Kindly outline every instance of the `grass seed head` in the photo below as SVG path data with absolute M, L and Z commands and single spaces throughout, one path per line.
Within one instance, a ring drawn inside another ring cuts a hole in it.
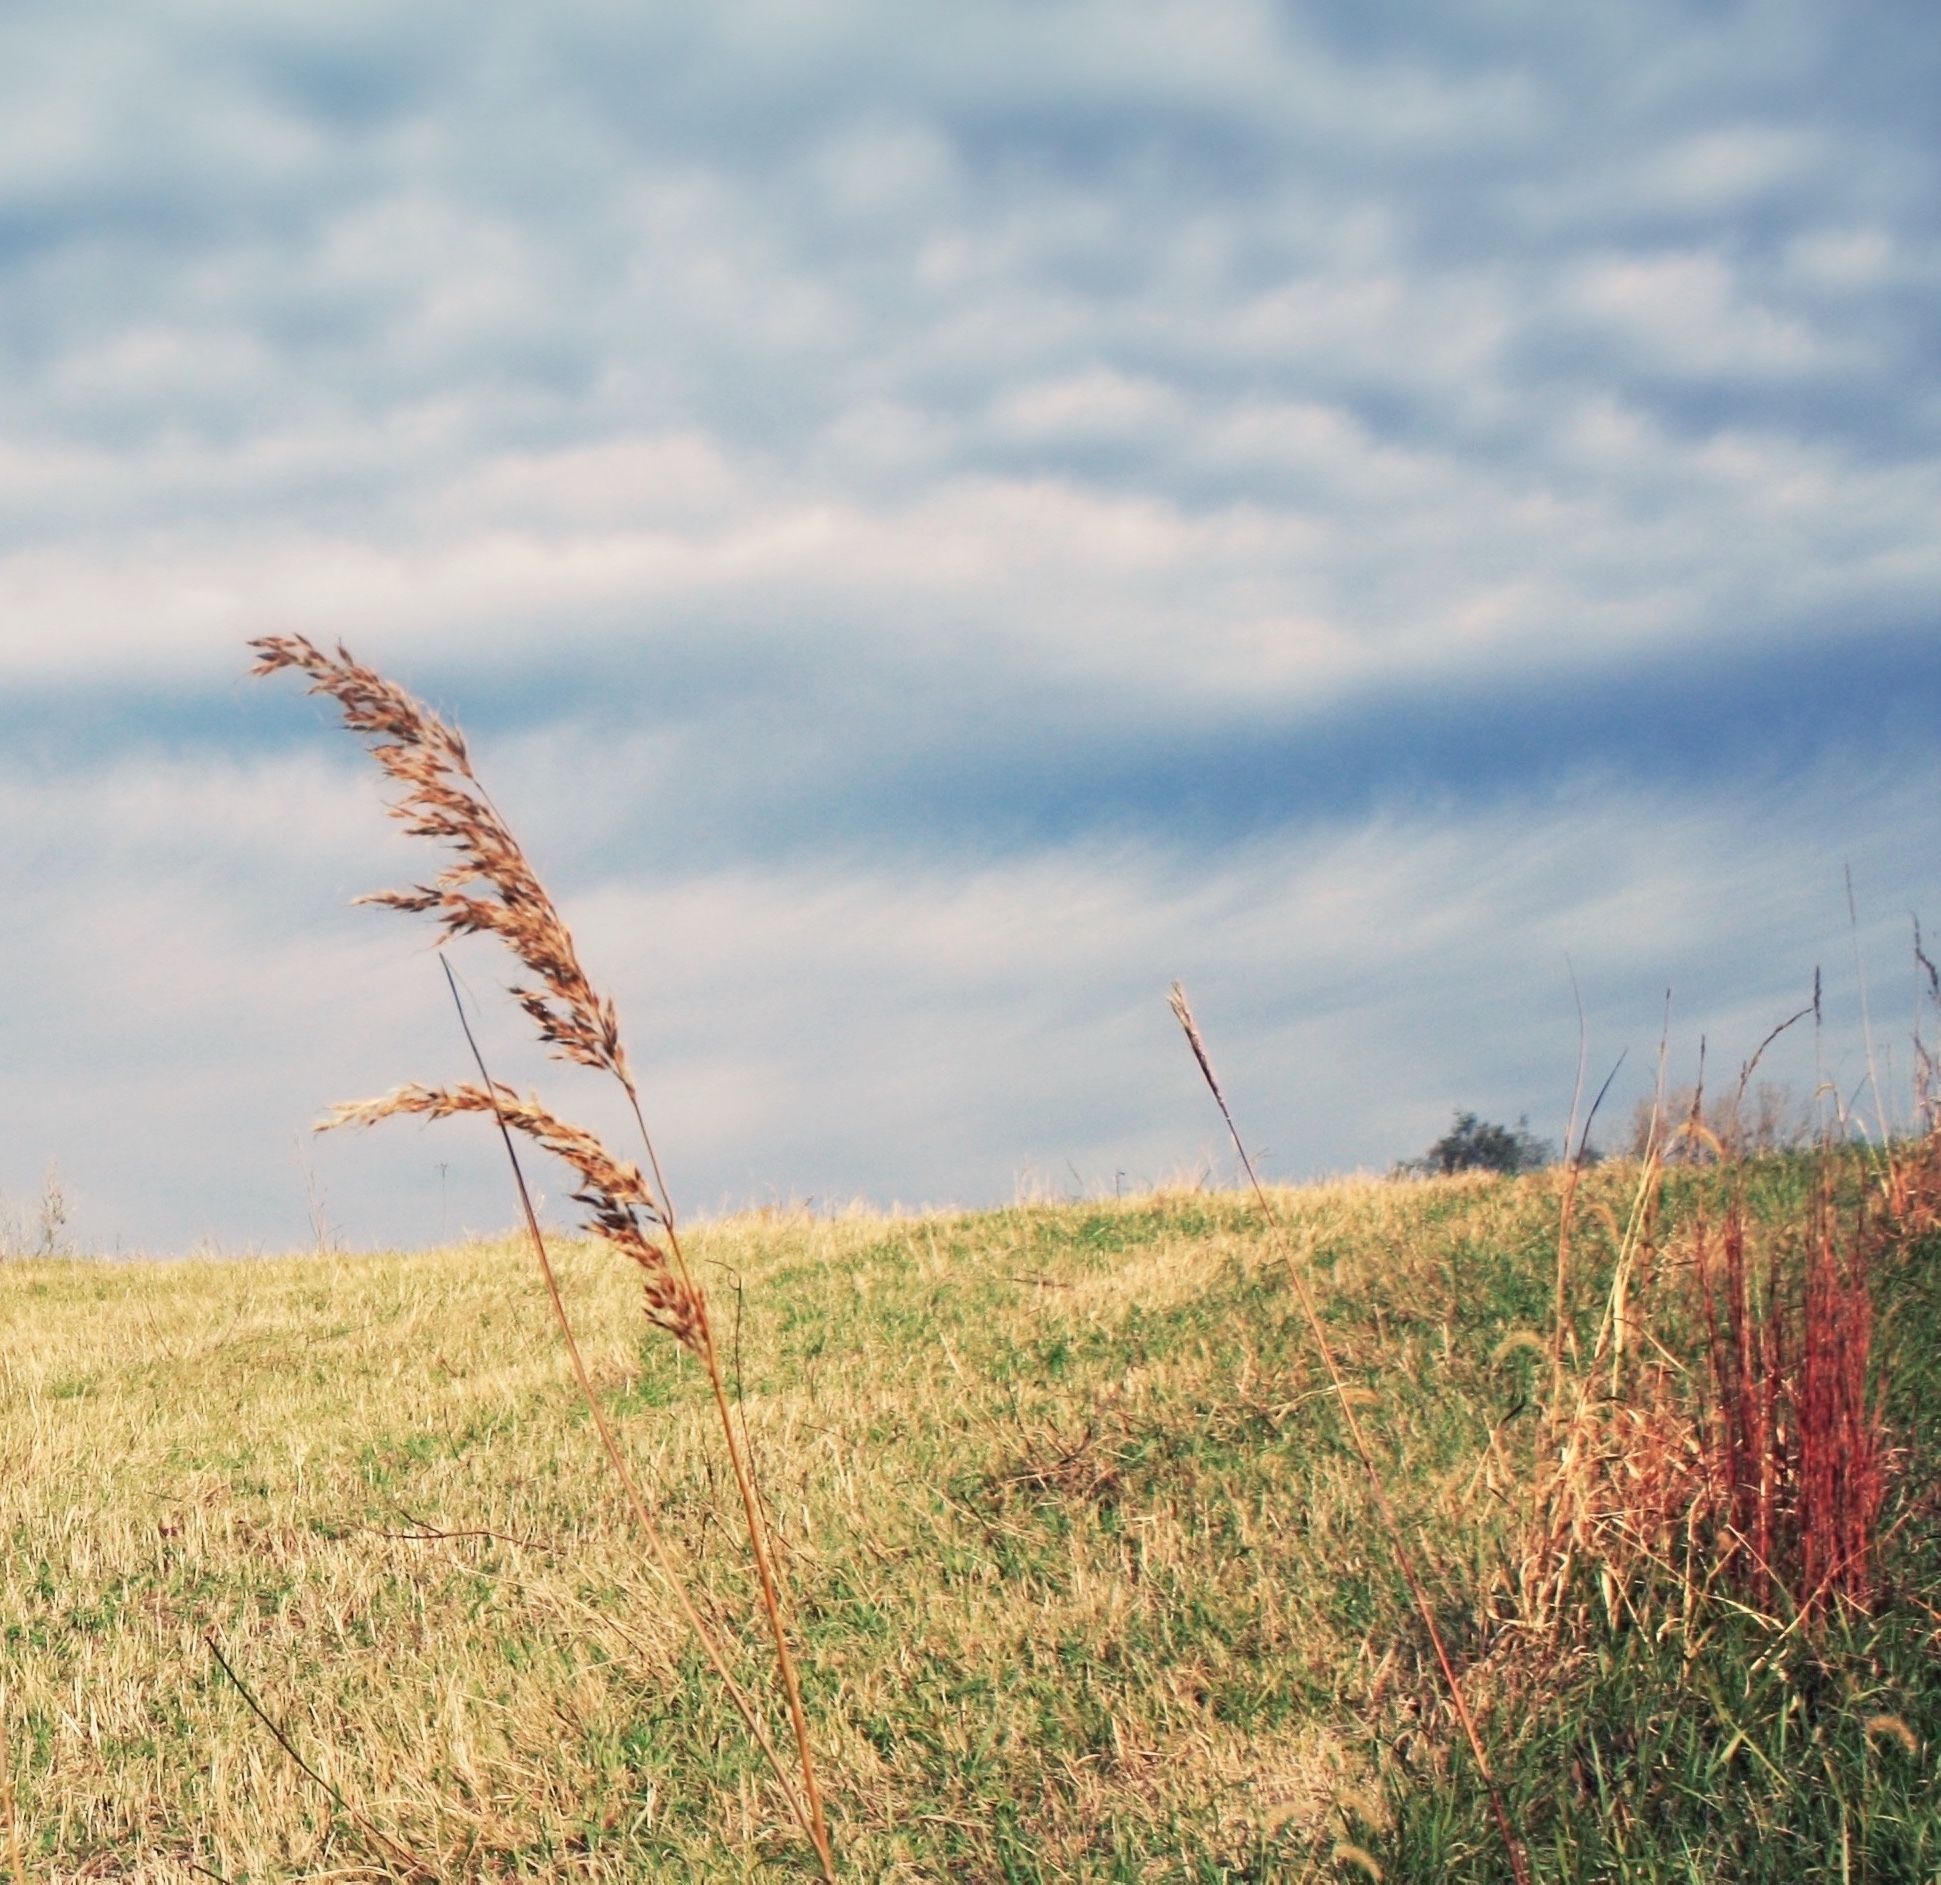
M 637 1164 L 616 1158 L 595 1135 L 557 1117 L 534 1095 L 521 1096 L 509 1086 L 464 1083 L 441 1087 L 408 1084 L 378 1098 L 336 1106 L 319 1129 L 372 1125 L 385 1118 L 412 1115 L 435 1119 L 482 1113 L 526 1137 L 576 1170 L 582 1182 L 573 1199 L 587 1208 L 586 1228 L 641 1268 L 648 1319 L 691 1349 L 698 1346 L 703 1318 L 693 1290 L 675 1272 L 662 1245 L 650 1239 L 642 1225 L 660 1225 L 665 1221 Z
M 410 835 L 449 845 L 459 858 L 424 886 L 369 894 L 357 901 L 436 916 L 446 939 L 467 934 L 496 935 L 538 982 L 511 991 L 555 1056 L 613 1074 L 634 1092 L 612 1002 L 595 990 L 580 964 L 570 932 L 512 833 L 474 776 L 462 733 L 400 687 L 355 661 L 341 644 L 331 656 L 301 636 L 266 636 L 250 643 L 260 658 L 252 672 L 262 676 L 291 668 L 310 677 L 311 691 L 334 699 L 347 727 L 373 740 L 369 752 L 401 793 L 389 808 Z

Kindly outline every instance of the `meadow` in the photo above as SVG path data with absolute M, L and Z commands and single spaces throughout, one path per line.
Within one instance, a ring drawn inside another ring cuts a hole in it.
M 0 1630 L 0 1826 L 13 1879 L 867 1879 L 1932 1879 L 1941 1856 L 1929 1747 L 1940 1724 L 1932 1459 L 1941 1134 L 1867 1147 L 1840 1116 L 1819 1145 L 1758 1157 L 1743 1114 L 1757 1052 L 1722 1107 L 1650 1108 L 1634 1161 L 1599 1165 L 1573 1119 L 1565 1164 L 1534 1173 L 1368 1181 L 1269 1195 L 1227 1118 L 1251 1192 L 1047 1202 L 974 1216 L 788 1215 L 677 1228 L 617 1019 L 453 726 L 343 649 L 275 635 L 252 642 L 260 676 L 295 671 L 367 742 L 406 830 L 441 847 L 431 881 L 361 899 L 501 944 L 521 975 L 509 992 L 549 1054 L 618 1086 L 645 1165 L 492 1076 L 451 970 L 449 991 L 479 1079 L 336 1106 L 327 1126 L 467 1116 L 502 1139 L 524 1239 L 434 1252 L 129 1266 L 35 1257 L 0 1263 Z M 518 1145 L 571 1169 L 585 1242 L 541 1225 Z M 1173 1012 L 1223 1117 L 1212 1057 L 1177 986 Z
M 1615 1162 L 1584 1173 L 1573 1211 L 1568 1346 L 1551 1350 L 1566 1173 L 1356 1182 L 1274 1194 L 1283 1243 L 1250 1197 L 1189 1191 L 928 1217 L 756 1215 L 690 1229 L 687 1257 L 708 1291 L 779 1560 L 840 1875 L 873 1880 L 1512 1878 L 1510 1862 L 1289 1280 L 1292 1261 L 1309 1282 L 1538 1879 L 1929 1880 L 1941 1874 L 1939 1532 L 1925 1467 L 1941 1427 L 1932 1218 L 1910 1213 L 1875 1244 L 1872 1379 L 1891 1448 L 1867 1600 L 1791 1612 L 1658 1547 L 1575 1549 L 1535 1605 L 1529 1569 L 1557 1447 L 1557 1386 L 1603 1378 L 1599 1331 L 1623 1266 L 1657 1386 L 1704 1408 L 1693 1238 L 1729 1188 L 1758 1236 L 1791 1250 L 1814 1163 L 1799 1157 L 1663 1173 L 1648 1227 L 1635 1229 L 1639 1168 Z M 601 1879 L 814 1877 L 816 1859 L 680 1617 L 613 1484 L 524 1240 L 371 1256 L 123 1263 L 44 1258 L 0 1263 L 0 1593 L 10 1859 L 20 1879 Z M 758 1690 L 770 1679 L 755 1583 L 704 1370 L 643 1318 L 639 1274 L 597 1243 L 556 1243 L 553 1255 L 595 1390 L 691 1586 Z

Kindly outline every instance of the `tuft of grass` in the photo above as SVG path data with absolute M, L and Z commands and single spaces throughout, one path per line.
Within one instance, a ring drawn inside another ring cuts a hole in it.
M 1924 1459 L 1932 1458 L 1937 1247 L 1922 1176 L 1935 1170 L 1936 1143 L 1738 1158 L 1699 1123 L 1696 1103 L 1675 1138 L 1703 1140 L 1710 1164 L 1669 1172 L 1653 1136 L 1625 1213 L 1593 1209 L 1611 1251 L 1596 1331 L 1567 1330 L 1557 1345 L 1583 1357 L 1544 1410 L 1533 1524 L 1502 1580 L 1488 1656 L 1498 1697 L 1498 1770 L 1541 1874 L 1568 1877 L 1791 1879 L 1930 1877 L 1939 1851 L 1924 1738 L 1941 1703 L 1928 1598 L 1941 1550 Z M 1429 1811 L 1405 1815 L 1399 1841 L 1415 1867 L 1450 1863 L 1450 1838 L 1482 1808 L 1479 1792 L 1459 1773 Z
M 1829 1169 L 1815 1183 L 1799 1246 L 1783 1254 L 1771 1244 L 1749 1255 L 1747 1212 L 1733 1197 L 1716 1236 L 1701 1222 L 1694 1239 L 1694 1266 L 1704 1329 L 1711 1419 L 1705 1453 L 1715 1566 L 1745 1597 L 1810 1624 L 1832 1603 L 1870 1607 L 1878 1515 L 1885 1492 L 1887 1444 L 1872 1375 L 1873 1295 L 1869 1271 L 1877 1234 L 1864 1195 L 1843 1220 Z

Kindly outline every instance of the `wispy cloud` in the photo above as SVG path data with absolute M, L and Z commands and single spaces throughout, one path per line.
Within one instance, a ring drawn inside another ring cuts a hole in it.
M 771 1194 L 944 1203 L 1007 1196 L 1021 1179 L 1153 1182 L 1218 1153 L 1167 1030 L 1163 989 L 1184 974 L 1277 1170 L 1292 1174 L 1385 1164 L 1421 1148 L 1455 1105 L 1479 1105 L 1560 1131 L 1577 1044 L 1568 964 L 1574 961 L 1599 1055 L 1632 1054 L 1622 1102 L 1649 1086 L 1668 989 L 1679 1068 L 1690 1071 L 1701 1030 L 1729 1067 L 1828 970 L 1827 1067 L 1846 1086 L 1863 1072 L 1849 965 L 1855 939 L 1872 959 L 1882 1016 L 1908 1012 L 1906 908 L 1922 891 L 1920 857 L 1941 835 L 1941 769 L 1890 778 L 1825 767 L 1787 791 L 1685 795 L 1586 780 L 1552 804 L 1522 800 L 1277 830 L 1215 852 L 1132 839 L 1039 846 L 973 865 L 849 855 L 772 863 L 694 860 L 666 871 L 570 837 L 587 784 L 530 752 L 497 772 L 502 800 L 528 808 L 590 965 L 618 993 L 681 1194 L 707 1208 Z M 344 901 L 411 871 L 406 847 L 383 836 L 371 783 L 344 765 L 297 758 L 128 765 L 81 784 L 6 779 L 0 797 L 10 827 L 43 833 L 42 876 L 0 958 L 7 984 L 34 996 L 9 1022 L 10 1048 L 36 1078 L 9 1084 L 0 1113 L 11 1190 L 58 1157 L 99 1241 L 302 1240 L 307 1163 L 344 1231 L 367 1243 L 504 1217 L 490 1146 L 453 1129 L 306 1148 L 307 1127 L 326 1103 L 453 1067 L 461 1049 L 419 929 Z M 535 1070 L 488 950 L 459 952 L 503 1075 Z M 1848 937 L 1838 858 L 1851 860 L 1866 916 L 1860 937 Z

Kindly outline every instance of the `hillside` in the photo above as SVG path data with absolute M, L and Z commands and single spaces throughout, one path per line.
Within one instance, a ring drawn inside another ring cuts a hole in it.
M 1508 1877 L 1492 1824 L 1277 1255 L 1246 1199 L 1177 1194 L 910 1219 L 755 1216 L 695 1231 L 691 1250 L 738 1356 L 748 1427 L 788 1566 L 810 1713 L 845 1875 L 873 1879 L 1246 1879 Z M 27 1877 L 255 1880 L 409 1876 L 281 1750 L 204 1643 L 212 1637 L 291 1744 L 385 1834 L 454 1880 L 809 1877 L 803 1849 L 615 1499 L 524 1247 L 511 1243 L 362 1258 L 0 1265 L 0 1617 L 16 1821 Z M 1558 1184 L 1551 1176 L 1320 1187 L 1278 1197 L 1353 1378 L 1404 1525 L 1425 1544 L 1436 1605 L 1541 1878 L 1928 1878 L 1941 1866 L 1933 1521 L 1910 1474 L 1895 1489 L 1879 1614 L 1776 1635 L 1733 1610 L 1617 1605 L 1539 1665 L 1504 1614 L 1502 1574 L 1529 1522 L 1556 1257 Z M 629 1268 L 593 1247 L 565 1246 L 559 1262 L 589 1362 L 670 1534 L 764 1676 L 743 1559 L 697 1369 L 643 1321 Z M 1897 1432 L 1935 1429 L 1932 1250 L 1912 1246 L 1881 1276 Z M 1589 1331 L 1633 1173 L 1593 1173 L 1578 1230 L 1579 1317 Z M 1678 1193 L 1660 1242 L 1677 1250 Z

